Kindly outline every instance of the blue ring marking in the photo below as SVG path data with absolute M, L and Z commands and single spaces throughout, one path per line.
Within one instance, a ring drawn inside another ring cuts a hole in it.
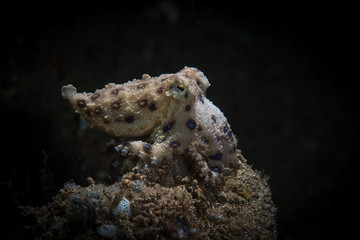
M 196 127 L 196 123 L 194 121 L 190 120 L 187 122 L 187 127 L 191 129 L 194 129 Z
M 143 99 L 145 100 L 140 100 L 139 105 L 141 107 L 145 107 L 147 104 L 147 100 Z
M 229 129 L 229 127 L 227 126 L 224 127 L 224 132 L 227 132 Z
M 213 167 L 212 166 L 211 171 L 217 172 L 220 172 L 220 168 L 218 167 Z
M 170 122 L 172 123 L 170 123 L 164 127 L 163 131 L 166 132 L 170 131 L 174 124 L 175 123 Z
M 141 89 L 147 86 L 145 85 L 147 84 L 143 83 L 138 85 L 137 84 L 137 89 Z
M 186 111 L 190 111 L 191 108 L 190 105 L 187 105 L 185 108 Z
M 201 97 L 200 95 L 200 100 L 203 104 L 204 102 L 202 95 Z
M 171 142 L 170 145 L 174 148 L 176 148 L 180 145 L 179 142 L 175 141 Z
M 163 92 L 163 88 L 161 87 L 157 89 L 157 91 L 158 93 L 162 93 Z
M 221 160 L 223 156 L 221 153 L 219 153 L 210 157 L 213 159 L 216 160 Z
M 151 104 L 149 108 L 151 109 L 149 110 L 153 110 L 152 111 L 157 109 L 155 105 L 156 104 Z
M 232 131 L 229 131 L 228 133 L 228 137 L 232 137 Z
M 146 150 L 150 150 L 151 149 L 151 145 L 149 144 L 144 144 L 144 149 Z
M 213 114 L 211 118 L 214 122 L 216 122 L 216 118 Z

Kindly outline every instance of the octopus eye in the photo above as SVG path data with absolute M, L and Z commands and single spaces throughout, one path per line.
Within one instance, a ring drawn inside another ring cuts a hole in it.
M 170 86 L 170 90 L 171 88 L 175 93 L 176 94 L 180 96 L 185 96 L 185 98 L 188 94 L 188 89 L 185 85 L 181 84 L 180 83 L 176 81 L 175 83 Z
M 184 91 L 185 87 L 185 86 L 180 84 L 180 85 L 177 86 L 177 89 L 181 91 Z

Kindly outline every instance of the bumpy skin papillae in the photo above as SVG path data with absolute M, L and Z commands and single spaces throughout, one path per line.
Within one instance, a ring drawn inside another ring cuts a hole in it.
M 186 67 L 176 74 L 164 74 L 154 78 L 144 74 L 142 79 L 130 81 L 119 85 L 111 83 L 93 93 L 77 93 L 76 88 L 71 85 L 63 86 L 62 91 L 63 97 L 68 99 L 77 112 L 94 126 L 101 129 L 110 134 L 120 138 L 132 138 L 149 135 L 145 141 L 131 140 L 127 142 L 126 151 L 143 159 L 149 159 L 153 162 L 159 162 L 165 158 L 170 159 L 174 158 L 174 152 L 178 156 L 182 154 L 187 155 L 194 161 L 200 175 L 207 181 L 215 181 L 224 167 L 237 167 L 237 140 L 230 127 L 225 116 L 205 95 L 207 89 L 210 85 L 208 80 L 202 72 L 195 68 Z

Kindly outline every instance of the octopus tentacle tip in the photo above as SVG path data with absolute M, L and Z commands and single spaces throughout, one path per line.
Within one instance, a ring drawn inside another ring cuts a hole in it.
M 66 85 L 61 88 L 61 92 L 63 97 L 69 99 L 73 98 L 77 94 L 77 90 L 73 85 L 69 84 L 67 85 Z

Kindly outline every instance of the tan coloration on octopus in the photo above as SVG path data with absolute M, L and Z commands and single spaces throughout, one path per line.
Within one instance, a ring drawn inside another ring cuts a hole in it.
M 154 78 L 144 73 L 142 79 L 130 81 L 120 85 L 111 83 L 93 93 L 77 93 L 76 88 L 71 85 L 62 86 L 62 96 L 68 99 L 79 114 L 94 126 L 99 128 L 112 135 L 121 138 L 134 139 L 121 146 L 122 151 L 137 156 L 142 159 L 158 164 L 164 158 L 171 159 L 175 156 L 186 155 L 195 162 L 193 167 L 197 169 L 201 177 L 210 182 L 215 182 L 225 167 L 236 167 L 238 162 L 237 155 L 237 140 L 230 127 L 225 116 L 212 102 L 205 97 L 206 91 L 210 85 L 208 80 L 202 72 L 195 68 L 186 67 L 176 74 L 164 74 Z M 134 140 L 143 136 L 147 136 L 145 141 Z

